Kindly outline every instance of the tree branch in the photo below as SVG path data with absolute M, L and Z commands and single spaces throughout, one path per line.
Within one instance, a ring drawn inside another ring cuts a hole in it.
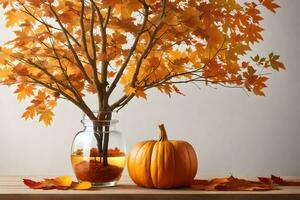
M 50 9 L 52 13 L 55 17 L 63 32 L 67 41 L 68 45 L 71 50 L 72 53 L 78 65 L 78 66 L 83 74 L 86 80 L 91 84 L 92 84 L 92 80 L 89 77 L 87 73 L 84 68 L 84 67 L 79 58 L 72 44 L 71 43 L 71 42 L 67 33 L 67 31 L 65 27 L 63 25 L 59 18 L 59 17 L 56 12 L 53 8 L 51 4 L 49 4 Z
M 19 4 L 25 9 L 20 11 L 23 12 L 27 14 L 37 21 L 38 22 L 44 25 L 45 26 L 58 31 L 62 31 L 62 30 L 50 24 L 45 22 L 41 17 L 39 18 L 37 17 L 31 12 L 29 10 L 22 2 L 18 0 Z M 82 46 L 80 44 L 73 35 L 68 31 L 67 32 L 68 36 L 80 47 Z
M 154 43 L 155 37 L 161 26 L 163 21 L 166 14 L 166 6 L 167 0 L 162 0 L 162 10 L 159 21 L 158 22 L 155 27 L 153 32 L 152 33 L 150 37 L 150 39 L 147 45 L 137 63 L 136 66 L 135 73 L 134 71 L 133 77 L 131 83 L 131 87 L 134 87 L 138 77 L 140 69 L 144 59 L 145 59 L 149 51 L 151 51 L 151 50 L 155 43 L 155 41 Z
M 90 119 L 94 120 L 96 119 L 93 113 L 86 104 L 82 104 L 74 99 L 74 98 L 69 95 L 63 91 L 54 87 L 50 84 L 45 83 L 29 75 L 27 77 L 29 78 L 36 83 L 41 85 L 53 91 L 57 92 L 62 95 L 78 107 L 86 114 L 88 115 Z
M 146 26 L 148 18 L 149 12 L 149 7 L 144 1 L 143 6 L 144 4 L 144 10 L 145 12 L 143 21 L 142 26 L 138 33 L 130 50 L 125 60 L 117 74 L 108 91 L 108 94 L 111 94 L 113 90 L 114 90 L 123 74 L 133 54 L 136 49 L 136 47 L 141 36 L 144 32 L 144 30 Z

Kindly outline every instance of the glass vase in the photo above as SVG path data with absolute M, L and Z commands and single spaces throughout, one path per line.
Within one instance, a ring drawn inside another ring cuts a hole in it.
M 103 120 L 90 120 L 85 114 L 81 121 L 84 126 L 83 130 L 77 133 L 73 141 L 71 153 L 71 160 L 74 171 L 78 181 L 88 181 L 97 187 L 115 186 L 121 177 L 125 164 L 125 157 L 126 149 L 124 140 L 121 133 L 115 129 L 118 122 L 115 118 L 114 113 L 105 113 L 104 116 L 110 116 Z

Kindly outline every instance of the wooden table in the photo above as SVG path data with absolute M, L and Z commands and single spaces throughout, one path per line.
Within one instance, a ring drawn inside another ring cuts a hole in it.
M 21 177 L 0 177 L 0 200 L 135 200 L 139 199 L 154 200 L 224 200 L 296 200 L 300 199 L 300 187 L 285 187 L 280 190 L 260 192 L 232 192 L 210 191 L 211 192 L 203 191 L 199 191 L 188 189 L 158 190 L 147 189 L 136 186 L 129 181 L 121 181 L 118 187 L 94 189 L 96 190 L 81 191 L 67 190 L 68 191 L 54 190 L 35 190 L 29 189 L 23 185 Z

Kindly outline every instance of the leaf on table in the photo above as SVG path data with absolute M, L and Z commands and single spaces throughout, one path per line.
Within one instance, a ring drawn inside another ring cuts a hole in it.
M 32 189 L 40 189 L 45 187 L 45 186 L 44 182 L 39 182 L 33 181 L 29 179 L 23 179 L 23 183 L 27 186 Z
M 54 178 L 49 178 L 51 179 L 45 178 L 44 180 L 40 181 L 35 181 L 28 179 L 23 179 L 23 183 L 27 186 L 32 189 L 40 189 L 47 190 L 54 189 L 63 190 L 72 189 L 79 190 L 90 189 L 92 186 L 93 185 L 89 182 L 84 182 L 78 183 L 71 180 L 73 179 L 69 176 L 61 176 Z
M 73 182 L 71 177 L 69 176 L 60 176 L 53 179 L 50 179 L 55 185 L 60 186 L 70 187 L 72 185 L 72 181 Z
M 272 185 L 268 185 L 263 183 L 259 181 L 253 181 L 242 179 L 236 178 L 232 176 L 231 176 L 227 178 L 216 178 L 209 180 L 194 180 L 192 184 L 192 188 L 200 190 L 213 191 L 261 191 L 272 190 L 274 189 Z
M 272 184 L 272 180 L 270 178 L 266 177 L 258 177 L 259 181 L 265 184 L 270 185 Z
M 259 180 L 264 183 L 269 185 L 273 185 L 288 186 L 300 186 L 300 181 L 291 181 L 285 180 L 282 178 L 278 176 L 272 175 L 270 176 L 272 177 L 258 177 Z
M 271 179 L 274 184 L 277 184 L 283 186 L 300 186 L 300 182 L 298 181 L 289 181 L 285 180 L 278 176 L 272 175 L 271 174 Z
M 82 182 L 73 184 L 72 187 L 72 189 L 77 190 L 86 190 L 91 188 L 92 186 L 93 185 L 89 182 L 85 181 Z

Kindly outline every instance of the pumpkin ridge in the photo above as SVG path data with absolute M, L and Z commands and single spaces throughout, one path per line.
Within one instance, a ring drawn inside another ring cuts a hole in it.
M 152 148 L 148 151 L 151 152 L 151 156 L 149 161 L 149 165 L 147 166 L 149 171 L 150 171 L 150 178 L 149 176 L 150 182 L 152 187 L 154 187 L 154 183 L 153 183 L 151 171 L 152 157 L 153 149 L 155 145 L 156 141 L 152 141 L 151 147 Z
M 192 165 L 191 161 L 191 157 L 188 147 L 187 149 L 187 145 L 188 145 L 190 144 L 186 142 L 185 141 L 186 145 L 184 145 L 186 151 L 187 151 L 189 162 L 189 171 L 191 174 L 191 169 Z M 189 179 L 189 183 L 191 178 L 190 179 L 190 175 L 191 177 L 190 173 L 188 179 Z
M 146 143 L 146 141 L 142 141 L 134 145 L 133 150 L 137 149 L 135 154 L 133 154 L 131 151 L 129 154 L 127 159 L 128 159 L 127 163 L 129 175 L 136 184 L 137 184 L 136 181 L 136 175 L 135 170 L 132 170 L 132 169 L 134 165 L 131 164 L 134 163 L 137 154 L 136 153 L 139 151 L 140 147 L 141 146 Z
M 156 149 L 159 147 L 155 147 L 159 145 L 159 142 L 155 142 L 155 145 L 154 143 L 151 155 L 151 161 L 150 174 L 154 189 L 155 188 L 157 188 L 158 176 L 157 170 L 155 174 L 152 173 L 152 166 L 153 162 L 152 161 L 154 160 L 156 167 L 158 163 L 157 162 L 158 159 L 156 159 L 152 158 L 155 156 L 157 158 L 158 152 L 160 152 Z M 155 151 L 153 154 L 153 149 L 155 149 Z
M 155 174 L 158 176 L 156 177 L 157 183 L 157 188 L 161 188 L 160 179 L 162 172 L 160 172 L 164 170 L 163 167 L 164 162 L 163 157 L 164 159 L 164 153 L 162 153 L 163 151 L 163 142 L 159 141 L 160 142 L 156 142 L 158 143 L 157 158 L 158 158 L 156 162 L 158 164 L 155 166 L 159 166 L 157 172 L 159 173 Z
M 192 160 L 196 160 L 196 162 L 194 162 L 195 166 L 193 165 L 190 166 L 194 168 L 191 169 L 195 169 L 191 172 L 193 172 L 191 175 L 191 179 L 193 179 L 196 175 L 198 167 L 198 162 L 197 158 L 196 153 L 193 148 L 191 144 L 188 143 L 188 148 L 189 152 L 192 157 L 191 158 Z M 191 162 L 192 164 L 194 163 L 192 162 Z
M 136 159 L 139 154 L 139 153 L 147 143 L 147 141 L 145 141 L 138 150 L 135 156 L 133 164 L 134 163 L 136 162 Z M 138 181 L 138 185 L 142 185 L 144 184 L 140 183 L 140 180 L 138 176 L 136 176 L 137 181 L 136 179 L 137 183 Z M 136 166 L 138 165 L 134 165 L 134 170 L 136 173 Z
M 175 150 L 174 146 L 172 142 L 170 142 L 170 145 L 173 152 L 173 157 L 174 155 L 173 160 L 173 164 L 174 164 L 173 166 L 173 170 L 172 183 L 174 187 L 174 182 L 176 174 L 175 175 L 176 171 L 176 161 L 175 154 Z

